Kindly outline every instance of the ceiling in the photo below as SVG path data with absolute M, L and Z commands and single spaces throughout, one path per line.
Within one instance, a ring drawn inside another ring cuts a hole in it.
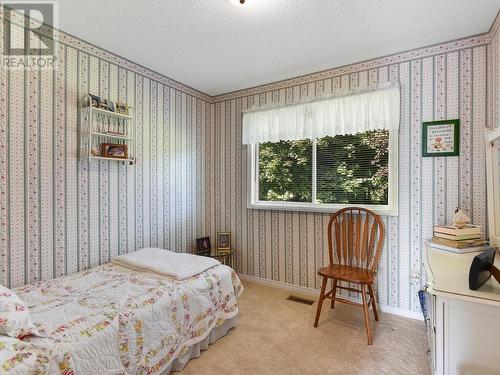
M 246 0 L 247 4 L 241 7 L 236 0 L 59 0 L 59 28 L 64 31 L 151 69 L 210 95 L 215 95 L 315 72 L 394 53 L 488 31 L 499 9 L 500 0 Z

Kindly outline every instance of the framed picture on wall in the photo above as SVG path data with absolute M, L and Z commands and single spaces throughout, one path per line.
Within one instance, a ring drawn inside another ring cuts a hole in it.
M 423 122 L 422 137 L 422 156 L 425 157 L 454 156 L 459 156 L 460 134 L 460 119 L 453 119 L 451 120 L 446 120 Z

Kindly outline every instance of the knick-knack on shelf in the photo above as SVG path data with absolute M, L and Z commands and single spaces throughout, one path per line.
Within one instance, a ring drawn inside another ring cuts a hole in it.
M 100 152 L 98 146 L 99 145 L 93 144 L 91 148 L 91 155 L 94 156 L 100 156 Z
M 470 223 L 470 218 L 459 208 L 457 208 L 453 217 L 453 226 L 460 229 L 460 228 L 464 228 L 466 225 Z

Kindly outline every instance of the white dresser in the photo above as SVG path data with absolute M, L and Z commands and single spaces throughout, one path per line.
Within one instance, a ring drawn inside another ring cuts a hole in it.
M 468 286 L 468 277 L 470 264 L 477 253 L 457 254 L 434 248 L 430 242 L 427 246 L 426 267 L 429 317 L 429 337 L 432 356 L 432 366 L 434 374 L 459 375 L 488 375 L 493 374 L 500 375 L 500 285 L 493 277 L 477 291 L 470 290 Z M 495 264 L 500 266 L 500 256 L 497 252 Z

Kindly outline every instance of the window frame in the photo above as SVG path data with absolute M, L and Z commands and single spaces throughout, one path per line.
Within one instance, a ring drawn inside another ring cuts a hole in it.
M 359 207 L 369 209 L 380 215 L 389 216 L 398 216 L 398 177 L 399 155 L 399 130 L 389 130 L 389 134 L 388 189 L 388 205 L 382 205 L 337 204 L 309 202 L 292 202 L 270 201 L 262 201 L 258 199 L 259 194 L 259 181 L 258 144 L 247 145 L 247 192 L 247 209 L 253 209 L 280 210 L 289 211 L 316 212 L 334 212 L 346 207 Z M 313 142 L 312 161 L 312 193 L 313 201 L 316 197 L 316 168 L 317 164 L 316 155 L 316 142 Z

